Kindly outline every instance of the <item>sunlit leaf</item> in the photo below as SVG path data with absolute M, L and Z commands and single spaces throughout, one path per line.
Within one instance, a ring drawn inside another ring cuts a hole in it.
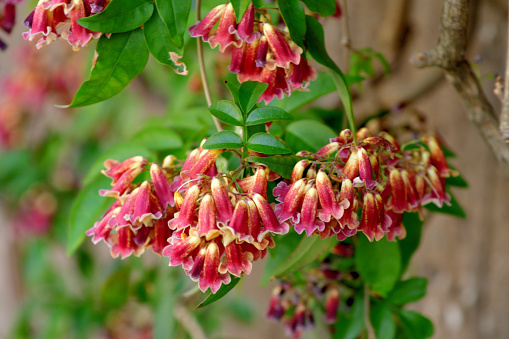
M 209 296 L 203 301 L 198 305 L 197 305 L 195 309 L 197 308 L 201 308 L 211 304 L 219 300 L 225 296 L 238 284 L 241 279 L 241 278 L 236 277 L 232 276 L 231 281 L 228 285 L 223 284 L 215 294 L 209 294 Z
M 148 60 L 149 54 L 143 33 L 141 29 L 137 29 L 133 31 L 125 33 L 114 34 L 109 38 L 105 35 L 102 36 L 97 45 L 97 50 L 98 56 L 96 64 L 91 73 L 90 79 L 82 84 L 69 107 L 77 107 L 89 105 L 109 99 L 119 93 L 137 76 L 143 71 Z
M 244 126 L 244 119 L 241 111 L 238 106 L 234 103 L 230 101 L 225 100 L 221 100 L 212 104 L 209 108 L 210 113 L 221 121 L 234 126 Z
M 113 33 L 121 33 L 133 30 L 139 27 L 147 21 L 151 16 L 154 9 L 153 1 L 145 0 L 112 0 L 104 10 L 97 14 L 79 19 L 77 21 L 81 26 L 96 32 Z
M 285 121 L 294 120 L 293 116 L 289 114 L 285 111 L 277 107 L 266 106 L 266 107 L 257 108 L 249 114 L 246 120 L 246 124 L 247 126 L 260 124 L 275 121 Z
M 205 149 L 226 149 L 239 148 L 243 146 L 242 140 L 240 136 L 234 132 L 230 131 L 221 131 L 214 134 L 208 138 L 202 147 Z
M 167 28 L 173 42 L 178 48 L 182 48 L 184 43 L 183 36 L 186 30 L 190 11 L 192 3 L 192 0 L 155 0 L 156 6 L 164 23 Z
M 270 134 L 261 132 L 253 135 L 249 138 L 247 145 L 248 148 L 256 152 L 263 153 L 268 155 L 277 154 L 286 154 L 291 153 L 291 151 L 286 144 Z
M 258 82 L 254 81 L 248 81 L 241 84 L 239 90 L 239 101 L 241 109 L 245 112 L 248 113 L 256 103 L 265 90 L 267 89 L 268 85 L 267 83 Z

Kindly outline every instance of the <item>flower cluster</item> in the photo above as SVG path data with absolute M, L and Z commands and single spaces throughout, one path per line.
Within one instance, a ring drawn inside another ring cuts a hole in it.
M 93 236 L 92 240 L 95 244 L 102 240 L 110 246 L 112 256 L 124 258 L 133 254 L 140 256 L 146 248 L 151 247 L 154 252 L 160 254 L 167 243 L 167 238 L 172 234 L 167 224 L 174 215 L 174 208 L 175 204 L 170 186 L 170 180 L 174 175 L 173 158 L 169 157 L 164 161 L 162 169 L 158 164 L 154 163 L 150 166 L 150 173 L 151 181 L 146 180 L 141 183 L 134 183 L 135 178 L 146 170 L 149 163 L 147 159 L 137 156 L 128 159 L 120 163 L 113 160 L 107 160 L 105 164 L 106 170 L 102 173 L 112 179 L 112 188 L 100 191 L 100 195 L 107 197 L 113 197 L 117 199 L 99 221 L 95 223 L 93 227 L 87 231 L 87 235 Z
M 124 258 L 132 254 L 139 255 L 148 247 L 152 247 L 153 251 L 169 258 L 171 266 L 182 266 L 192 280 L 197 281 L 202 292 L 210 288 L 214 294 L 223 283 L 229 283 L 231 274 L 238 277 L 251 272 L 252 262 L 264 257 L 268 247 L 273 247 L 272 234 L 286 234 L 290 228 L 288 224 L 279 222 L 267 200 L 267 181 L 278 177 L 260 165 L 253 175 L 237 180 L 233 172 L 229 175 L 218 173 L 215 163 L 217 157 L 225 150 L 205 150 L 200 147 L 192 151 L 182 165 L 180 171 L 176 170 L 175 157 L 169 156 L 161 167 L 153 162 L 150 168 L 151 181 L 134 183 L 135 178 L 142 173 L 150 163 L 143 157 L 133 157 L 121 163 L 111 160 L 106 161 L 104 174 L 113 179 L 111 189 L 99 191 L 101 195 L 117 198 L 115 202 L 97 223 L 87 233 L 95 243 L 103 239 L 111 248 L 113 257 L 120 255 Z
M 392 136 L 384 132 L 372 137 L 365 128 L 356 133 L 358 142 L 354 142 L 351 130 L 344 130 L 328 144 L 315 153 L 303 152 L 298 153 L 303 159 L 294 166 L 290 182 L 280 182 L 273 192 L 278 204 L 275 209 L 279 220 L 289 222 L 299 234 L 305 231 L 308 236 L 318 233 L 321 237 L 336 236 L 338 240 L 343 240 L 361 230 L 371 241 L 379 240 L 387 233 L 388 240 L 392 240 L 396 237 L 403 238 L 406 234 L 402 221 L 404 212 L 420 212 L 423 205 L 433 202 L 439 207 L 451 200 L 445 189 L 445 178 L 455 174 L 448 167 L 444 154 L 435 138 L 431 137 L 422 138 L 423 145 L 416 143 L 409 149 L 403 150 Z M 360 208 L 362 212 L 359 221 L 357 212 Z
M 23 23 L 29 28 L 28 32 L 23 33 L 24 38 L 31 41 L 35 38 L 40 38 L 37 42 L 37 48 L 41 48 L 45 43 L 48 44 L 60 38 L 66 40 L 73 46 L 73 50 L 78 50 L 82 47 L 86 46 L 93 38 L 97 39 L 103 34 L 91 31 L 79 25 L 77 20 L 101 12 L 108 4 L 110 0 L 39 0 L 37 6 L 28 16 Z
M 14 28 L 16 15 L 16 4 L 20 3 L 23 0 L 0 0 L 0 29 L 9 34 L 11 33 L 13 28 Z M 0 38 L 0 50 L 4 50 L 8 47 Z
M 330 262 L 353 257 L 353 247 L 350 245 L 338 243 L 329 256 L 321 263 L 319 267 L 308 270 L 304 274 L 306 278 L 306 283 L 286 281 L 287 280 L 280 280 L 277 286 L 274 288 L 270 299 L 269 306 L 266 316 L 270 320 L 283 322 L 286 328 L 286 334 L 294 338 L 300 338 L 303 331 L 314 328 L 315 323 L 313 311 L 316 307 L 317 303 L 322 304 L 325 313 L 324 318 L 325 323 L 330 324 L 335 323 L 338 319 L 338 311 L 341 303 L 340 296 L 340 286 L 343 279 L 353 280 L 357 275 L 354 273 L 340 271 L 332 267 Z
M 208 42 L 212 48 L 219 46 L 220 53 L 231 53 L 231 63 L 229 67 L 230 72 L 237 74 L 237 78 L 241 83 L 249 80 L 267 83 L 268 87 L 259 100 L 268 103 L 275 97 L 281 99 L 285 93 L 288 97 L 293 90 L 305 89 L 311 81 L 316 79 L 317 74 L 303 55 L 303 50 L 289 38 L 288 29 L 280 30 L 267 21 L 268 16 L 264 10 L 258 9 L 251 3 L 237 25 L 235 13 L 231 3 L 217 6 L 213 9 L 200 21 L 189 29 L 192 37 L 202 37 L 204 41 Z M 257 12 L 260 16 L 259 21 L 256 16 Z M 213 27 L 219 22 L 217 29 Z

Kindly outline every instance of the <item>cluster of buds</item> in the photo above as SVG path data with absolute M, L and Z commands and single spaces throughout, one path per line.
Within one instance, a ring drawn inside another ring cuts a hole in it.
M 77 20 L 86 17 L 99 13 L 107 6 L 110 0 L 39 0 L 37 6 L 28 16 L 23 23 L 29 28 L 28 32 L 23 33 L 24 38 L 31 41 L 35 38 L 40 37 L 36 45 L 39 50 L 45 43 L 48 44 L 60 38 L 66 40 L 73 46 L 73 50 L 78 50 L 82 47 L 86 46 L 92 39 L 98 39 L 103 33 L 91 31 L 79 25 Z
M 229 69 L 231 73 L 235 73 L 240 83 L 251 80 L 267 83 L 268 87 L 259 100 L 264 100 L 267 104 L 275 97 L 281 99 L 285 93 L 288 97 L 293 90 L 305 89 L 311 81 L 316 79 L 317 74 L 305 58 L 302 49 L 290 39 L 287 29 L 280 30 L 267 21 L 268 16 L 265 10 L 256 8 L 251 2 L 238 24 L 237 23 L 232 3 L 216 6 L 199 22 L 189 28 L 192 37 L 202 37 L 204 41 L 208 42 L 212 48 L 219 46 L 220 53 L 231 53 L 232 59 Z M 212 28 L 219 22 L 217 29 Z
M 338 243 L 327 258 L 321 263 L 319 268 L 313 268 L 303 274 L 305 274 L 307 283 L 303 286 L 298 283 L 292 283 L 281 279 L 278 284 L 274 289 L 272 293 L 266 317 L 271 320 L 283 322 L 286 328 L 286 334 L 294 338 L 300 338 L 303 331 L 314 327 L 314 323 L 313 306 L 318 303 L 323 305 L 325 313 L 324 318 L 324 322 L 328 324 L 332 324 L 338 321 L 338 312 L 340 305 L 340 285 L 342 279 L 354 279 L 353 275 L 348 272 L 342 272 L 332 268 L 330 264 L 331 259 L 346 258 L 352 257 L 354 248 L 350 245 Z
M 181 265 L 192 280 L 197 281 L 202 292 L 210 288 L 214 294 L 223 283 L 230 283 L 230 274 L 240 277 L 251 272 L 252 262 L 264 257 L 268 247 L 274 247 L 272 234 L 286 234 L 289 230 L 289 224 L 279 222 L 267 200 L 267 181 L 277 179 L 276 175 L 263 167 L 257 167 L 254 174 L 241 179 L 235 179 L 234 172 L 229 175 L 218 173 L 215 163 L 217 157 L 225 150 L 205 150 L 200 147 L 191 152 L 178 171 L 175 165 L 175 157 L 168 156 L 161 167 L 153 162 L 150 168 L 151 181 L 134 183 L 135 179 L 145 170 L 149 163 L 144 157 L 133 157 L 121 163 L 111 160 L 106 161 L 104 174 L 113 179 L 111 189 L 99 191 L 101 195 L 116 198 L 115 202 L 99 221 L 87 233 L 95 243 L 103 240 L 110 246 L 112 255 L 126 257 L 132 254 L 139 255 L 148 247 L 152 247 L 153 251 L 169 258 L 171 267 Z
M 336 236 L 338 240 L 343 240 L 359 231 L 363 232 L 370 241 L 379 240 L 387 233 L 388 240 L 392 240 L 396 237 L 403 238 L 406 234 L 402 221 L 404 212 L 421 212 L 421 207 L 431 201 L 441 208 L 444 203 L 448 204 L 450 199 L 445 190 L 445 178 L 455 174 L 448 167 L 444 154 L 435 138 L 431 137 L 421 138 L 426 146 L 417 144 L 413 149 L 403 150 L 392 136 L 382 131 L 379 136 L 371 136 L 368 130 L 364 128 L 357 133 L 356 143 L 350 130 L 343 130 L 337 138 L 331 139 L 329 143 L 315 153 L 305 151 L 298 154 L 304 159 L 297 163 L 293 170 L 290 182 L 280 182 L 273 192 L 278 202 L 276 210 L 279 220 L 289 222 L 299 234 L 305 231 L 308 236 L 318 233 L 321 237 Z M 358 221 L 358 209 L 362 209 L 361 219 Z
M 15 25 L 16 11 L 16 4 L 20 3 L 23 0 L 0 0 L 0 29 L 9 34 L 11 33 Z M 0 50 L 6 50 L 7 46 L 0 38 Z

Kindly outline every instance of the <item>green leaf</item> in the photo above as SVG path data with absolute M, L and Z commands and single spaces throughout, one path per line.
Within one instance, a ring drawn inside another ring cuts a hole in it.
M 296 163 L 301 160 L 301 158 L 293 155 L 288 156 L 279 156 L 261 157 L 257 157 L 253 156 L 246 159 L 247 161 L 257 163 L 261 163 L 267 165 L 269 169 L 280 175 L 286 179 L 291 179 L 291 174 Z
M 127 142 L 115 146 L 111 148 L 107 151 L 101 154 L 94 163 L 83 180 L 83 184 L 87 185 L 95 178 L 99 175 L 102 169 L 104 169 L 104 161 L 110 159 L 116 160 L 120 162 L 134 156 L 142 156 L 146 158 L 151 158 L 152 154 L 147 148 L 132 142 Z
M 119 93 L 137 76 L 143 71 L 148 60 L 148 51 L 143 34 L 142 29 L 137 29 L 127 33 L 114 34 L 108 39 L 105 34 L 101 37 L 97 45 L 97 52 L 99 55 L 95 66 L 92 70 L 90 79 L 81 85 L 72 102 L 68 107 L 77 107 L 89 105 L 109 99 Z
M 292 152 L 287 145 L 275 137 L 268 133 L 259 132 L 253 135 L 249 139 L 247 145 L 248 148 L 256 152 L 262 153 L 270 155 L 275 154 L 287 154 Z
M 425 339 L 433 336 L 434 332 L 434 327 L 432 322 L 428 318 L 417 312 L 408 310 L 400 310 L 398 315 L 401 322 L 403 328 L 408 337 L 414 339 Z
M 452 176 L 445 179 L 446 183 L 446 186 L 452 186 L 464 188 L 468 188 L 469 187 L 468 182 L 464 179 L 462 175 L 458 175 L 456 176 Z
M 212 104 L 209 108 L 210 113 L 221 121 L 234 126 L 244 126 L 244 119 L 241 111 L 237 105 L 230 101 L 225 100 L 221 100 Z
M 306 36 L 306 45 L 313 58 L 319 63 L 327 67 L 333 71 L 331 74 L 337 88 L 347 115 L 351 128 L 355 126 L 351 95 L 349 87 L 346 78 L 339 68 L 329 56 L 325 48 L 324 33 L 322 25 L 312 16 L 306 15 L 306 23 L 307 27 Z
M 213 303 L 219 300 L 225 296 L 227 294 L 238 284 L 241 279 L 237 277 L 231 276 L 231 281 L 228 285 L 223 284 L 215 294 L 209 294 L 209 296 L 203 301 L 198 305 L 195 308 L 195 309 L 204 307 Z
M 418 213 L 411 213 L 405 212 L 403 218 L 402 222 L 406 230 L 407 234 L 403 240 L 399 240 L 398 243 L 400 249 L 401 257 L 401 274 L 405 273 L 408 266 L 410 260 L 413 254 L 419 246 L 421 237 L 423 223 L 420 219 Z
M 101 289 L 100 300 L 103 305 L 109 308 L 119 308 L 127 302 L 129 293 L 128 294 L 129 286 L 130 274 L 131 270 L 128 265 L 121 266 L 111 274 L 103 285 Z
M 285 121 L 294 120 L 293 116 L 289 114 L 285 111 L 277 107 L 267 106 L 265 107 L 257 108 L 249 114 L 246 120 L 246 125 L 248 126 L 260 124 L 269 122 L 274 121 Z
M 423 278 L 416 277 L 403 281 L 399 281 L 395 286 L 393 290 L 388 294 L 387 300 L 393 304 L 400 306 L 409 303 L 414 302 L 420 299 L 426 295 L 427 283 L 427 279 Z
M 85 232 L 92 227 L 94 224 L 107 209 L 107 207 L 113 203 L 114 199 L 110 198 L 106 198 L 99 195 L 99 190 L 110 187 L 111 179 L 103 176 L 99 176 L 85 187 L 81 191 L 74 201 L 71 211 L 69 223 L 67 250 L 67 254 L 70 255 L 79 247 L 86 237 Z
M 183 37 L 186 29 L 192 2 L 192 0 L 156 0 L 156 6 L 171 36 L 172 41 L 179 49 L 183 47 L 184 43 Z
M 464 219 L 467 217 L 465 210 L 464 210 L 450 190 L 446 192 L 451 196 L 450 205 L 451 206 L 444 204 L 441 208 L 432 203 L 425 205 L 424 207 L 430 211 L 435 212 L 447 214 L 451 215 Z
M 317 235 L 313 236 L 304 236 L 297 247 L 293 251 L 287 258 L 287 260 L 274 270 L 273 275 L 277 277 L 281 277 L 297 271 L 316 260 L 327 255 L 332 247 L 338 242 L 334 237 L 330 237 L 322 239 Z
M 331 128 L 315 120 L 299 120 L 288 125 L 286 129 L 285 140 L 294 152 L 305 150 L 313 152 L 317 151 L 322 147 L 330 142 L 330 138 L 336 137 L 338 135 Z
M 372 325 L 375 331 L 376 337 L 378 339 L 393 339 L 396 334 L 396 323 L 393 315 L 391 310 L 387 304 L 380 302 L 371 309 L 370 313 L 370 317 Z
M 359 273 L 363 279 L 370 287 L 373 290 L 384 297 L 392 290 L 400 275 L 401 267 L 401 260 L 399 247 L 397 242 L 389 242 L 385 237 L 376 242 L 371 242 L 364 236 L 359 236 L 356 249 L 355 260 Z
M 243 143 L 240 136 L 234 132 L 230 131 L 221 131 L 210 136 L 202 146 L 205 149 L 230 149 L 243 147 Z
M 293 112 L 306 105 L 327 94 L 331 93 L 337 89 L 335 84 L 330 74 L 328 73 L 319 72 L 316 80 L 312 82 L 310 86 L 308 87 L 309 91 L 296 91 L 290 96 L 279 100 L 275 100 L 271 102 L 270 106 L 274 106 L 279 107 L 288 112 Z M 357 76 L 345 75 L 348 84 L 352 85 L 365 79 Z
M 159 62 L 170 66 L 179 74 L 185 74 L 186 70 L 186 65 L 177 65 L 170 57 L 170 51 L 180 56 L 183 54 L 183 50 L 177 47 L 172 40 L 169 30 L 165 23 L 163 21 L 158 10 L 155 9 L 150 19 L 144 24 L 144 34 L 147 45 L 150 52 Z
M 146 149 L 159 151 L 160 150 L 165 150 L 181 148 L 183 144 L 181 137 L 174 131 L 164 127 L 159 127 L 154 126 L 145 128 L 134 135 L 131 140 L 133 143 L 141 146 L 146 148 Z
M 235 12 L 236 18 L 237 23 L 239 23 L 244 13 L 248 7 L 250 2 L 252 2 L 249 0 L 232 0 L 231 2 Z
M 336 1 L 334 0 L 303 0 L 303 1 L 311 12 L 319 13 L 322 17 L 330 16 L 336 13 Z
M 306 35 L 306 23 L 304 7 L 303 7 L 299 0 L 278 0 L 277 3 L 282 17 L 285 23 L 289 30 L 291 39 L 298 45 L 304 49 L 303 41 Z
M 225 84 L 229 90 L 234 101 L 237 106 L 240 106 L 239 93 L 239 88 L 235 85 L 230 82 L 226 81 L 224 81 Z
M 250 111 L 256 103 L 265 90 L 267 89 L 268 85 L 267 83 L 252 81 L 248 81 L 241 84 L 239 90 L 239 101 L 241 109 L 246 113 L 250 112 Z
M 285 264 L 286 261 L 289 256 L 299 244 L 304 237 L 304 235 L 300 235 L 295 232 L 291 232 L 285 235 L 280 235 L 276 236 L 275 241 L 278 245 L 274 248 L 269 250 L 270 255 L 266 260 L 265 269 L 264 269 L 260 283 L 262 286 L 266 286 L 271 280 L 278 268 Z
M 104 10 L 97 14 L 79 19 L 77 21 L 81 26 L 96 32 L 113 33 L 122 33 L 134 30 L 144 24 L 151 16 L 154 9 L 154 6 L 152 2 L 148 0 L 112 0 Z
M 349 312 L 346 314 L 341 313 L 339 316 L 339 321 L 334 324 L 334 330 L 333 339 L 357 339 L 365 326 L 364 319 L 364 295 L 362 290 L 358 290 L 355 294 L 354 298 L 354 302 Z

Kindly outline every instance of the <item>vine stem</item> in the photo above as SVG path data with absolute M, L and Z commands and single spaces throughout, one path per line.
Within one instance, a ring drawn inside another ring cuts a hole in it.
M 197 50 L 199 65 L 202 84 L 205 96 L 208 106 L 212 106 L 212 101 L 207 79 L 203 51 L 203 42 L 201 37 L 197 37 Z M 201 0 L 196 0 L 196 17 L 197 21 L 201 21 Z M 212 116 L 215 125 L 218 132 L 223 130 L 220 121 L 214 116 Z
M 368 339 L 376 339 L 376 335 L 370 319 L 370 292 L 368 284 L 364 284 L 364 318 L 365 324 L 367 329 Z

